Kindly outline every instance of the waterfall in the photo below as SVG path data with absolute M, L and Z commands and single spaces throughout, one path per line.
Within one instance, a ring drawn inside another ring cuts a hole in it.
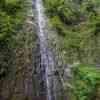
M 40 51 L 41 56 L 40 69 L 42 84 L 42 87 L 44 90 L 43 86 L 46 85 L 46 94 L 47 100 L 55 100 L 55 91 L 54 93 L 55 87 L 55 81 L 52 76 L 54 73 L 55 65 L 53 57 L 53 53 L 49 50 L 47 45 L 48 45 L 45 33 L 45 23 L 46 25 L 45 18 L 44 9 L 43 7 L 42 0 L 35 0 L 35 5 L 37 13 L 37 18 L 38 30 L 37 34 L 39 39 Z

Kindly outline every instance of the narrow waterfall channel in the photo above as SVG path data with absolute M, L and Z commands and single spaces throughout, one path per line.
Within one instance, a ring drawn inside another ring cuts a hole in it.
M 41 58 L 40 65 L 40 74 L 42 82 L 41 83 L 42 87 L 41 94 L 39 95 L 44 95 L 43 92 L 46 92 L 46 99 L 49 100 L 56 100 L 55 91 L 55 81 L 52 76 L 54 73 L 55 65 L 52 52 L 48 49 L 47 44 L 48 46 L 45 34 L 45 23 L 46 25 L 45 19 L 44 10 L 42 2 L 42 0 L 35 0 L 35 6 L 37 13 L 37 21 L 38 27 L 37 34 L 39 39 L 40 53 L 41 57 L 40 60 Z

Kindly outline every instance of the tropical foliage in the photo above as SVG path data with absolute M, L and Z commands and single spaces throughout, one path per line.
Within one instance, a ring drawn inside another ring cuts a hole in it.
M 50 19 L 50 23 L 57 31 L 59 35 L 64 41 L 63 41 L 61 46 L 66 53 L 65 55 L 66 57 L 66 61 L 72 63 L 76 61 L 87 63 L 99 63 L 100 54 L 99 50 L 100 52 L 100 0 L 59 0 L 59 3 L 58 0 L 44 0 L 44 4 L 46 8 L 46 12 L 48 16 Z
M 26 1 L 24 0 L 0 0 L 0 79 L 3 75 L 4 77 L 6 73 L 7 74 L 11 68 L 11 65 L 9 64 L 13 63 L 9 60 L 11 60 L 11 55 L 12 57 L 11 53 L 11 51 L 13 55 L 13 52 L 9 46 L 10 45 L 14 43 L 16 41 L 15 38 L 13 40 L 12 38 L 17 36 L 17 35 L 19 32 L 19 30 L 22 30 L 22 25 L 24 21 L 25 14 L 26 8 L 23 7 L 26 7 Z
M 16 34 L 18 30 L 21 26 L 21 22 L 23 18 L 23 12 L 25 5 L 25 0 L 0 0 L 0 41 L 4 40 L 3 41 L 10 39 L 8 38 L 11 37 L 12 34 Z
M 73 84 L 72 86 L 74 87 L 71 93 L 72 93 L 74 98 L 71 99 L 73 100 L 99 100 L 100 98 L 98 94 L 100 94 L 100 77 L 99 73 L 100 75 L 100 71 L 97 67 L 97 69 L 93 66 L 89 65 L 81 64 L 80 65 L 74 66 L 74 68 L 72 70 L 73 75 L 73 79 L 72 84 Z

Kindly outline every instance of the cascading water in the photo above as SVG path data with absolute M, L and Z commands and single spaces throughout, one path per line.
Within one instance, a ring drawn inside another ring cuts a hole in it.
M 52 52 L 48 49 L 47 44 L 48 46 L 45 34 L 45 25 L 46 21 L 45 23 L 44 9 L 42 4 L 42 0 L 35 0 L 35 5 L 37 12 L 37 18 L 38 30 L 37 34 L 39 39 L 40 50 L 41 58 L 40 72 L 42 83 L 42 87 L 44 90 L 43 86 L 46 85 L 46 94 L 47 100 L 55 100 L 56 96 L 55 95 L 55 91 L 54 93 L 55 89 L 55 81 L 52 76 L 54 74 L 54 70 L 55 66 L 54 68 L 55 65 Z M 44 91 L 43 89 L 42 92 Z

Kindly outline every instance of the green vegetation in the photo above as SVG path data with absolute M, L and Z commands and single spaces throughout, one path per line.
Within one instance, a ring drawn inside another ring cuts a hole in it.
M 100 96 L 100 71 L 99 69 L 94 67 L 95 66 L 87 65 L 80 64 L 76 66 L 72 69 L 73 77 L 72 84 L 73 88 L 71 92 L 71 96 L 72 100 L 98 100 L 100 99 L 99 94 Z
M 18 31 L 21 27 L 22 22 L 24 15 L 23 17 L 23 12 L 25 5 L 26 0 L 0 0 L 0 41 L 5 41 L 9 39 L 9 37 L 13 36 L 11 35 L 16 35 Z
M 27 9 L 26 4 L 26 0 L 0 0 L 0 78 L 4 77 L 11 71 L 12 67 L 11 68 L 13 61 L 11 61 L 14 51 L 12 48 L 17 48 L 17 47 L 16 43 L 20 43 L 15 39 L 18 38 L 18 34 L 23 33 L 21 32 L 22 30 L 23 24 L 26 17 L 25 14 Z M 21 45 L 22 41 L 20 41 L 20 42 Z
M 14 51 L 10 50 L 13 48 L 9 47 L 16 42 L 16 39 L 12 37 L 17 37 L 17 34 L 19 34 L 19 31 L 23 29 L 22 28 L 25 17 L 26 8 L 23 7 L 26 7 L 26 0 L 0 0 L 0 77 L 2 76 L 6 76 L 4 75 L 8 73 L 11 68 L 11 65 L 10 65 L 12 62 L 10 60 L 12 56 L 11 53 L 12 51 L 12 55 Z M 8 60 L 9 58 L 9 62 Z
M 100 59 L 100 22 L 100 0 L 59 0 L 59 3 L 58 0 L 44 0 L 44 4 L 46 9 L 46 13 L 48 16 L 50 20 L 50 24 L 55 28 L 58 34 L 63 41 L 61 44 L 62 51 L 66 51 L 65 55 L 66 57 L 66 61 L 72 63 L 78 61 L 78 62 L 87 63 L 91 63 L 89 64 L 96 63 L 100 63 L 99 59 Z

